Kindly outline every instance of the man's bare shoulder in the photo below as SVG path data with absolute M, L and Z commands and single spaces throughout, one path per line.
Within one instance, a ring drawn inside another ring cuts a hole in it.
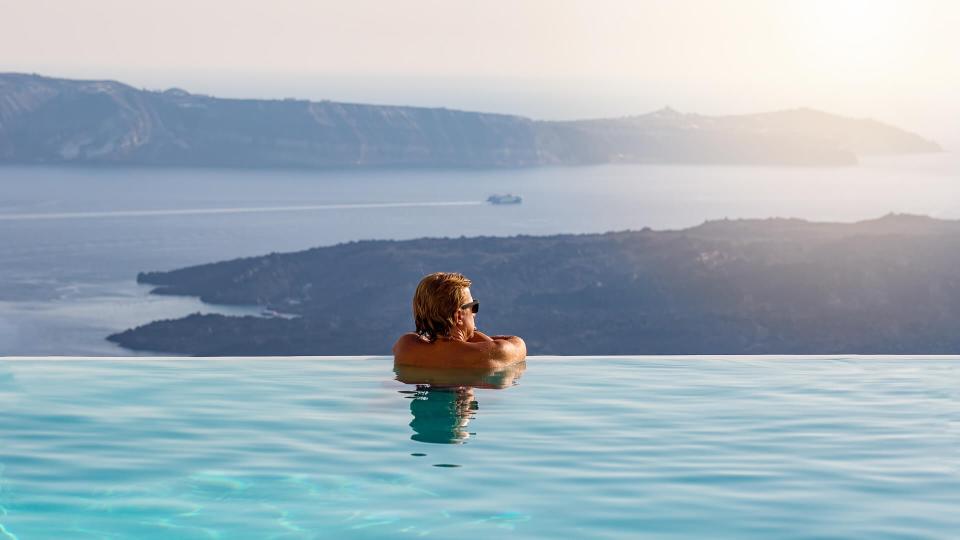
M 393 348 L 395 353 L 398 347 L 406 347 L 420 343 L 429 344 L 429 342 L 425 339 L 419 335 L 411 332 L 401 335 L 396 342 Z

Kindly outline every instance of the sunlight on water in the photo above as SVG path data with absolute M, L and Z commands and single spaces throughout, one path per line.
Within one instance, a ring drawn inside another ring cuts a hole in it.
M 950 538 L 960 527 L 960 473 L 957 450 L 960 445 L 960 358 L 698 358 L 619 357 L 611 358 L 535 358 L 500 373 L 443 373 L 393 368 L 390 358 L 256 359 L 5 359 L 0 366 L 0 539 L 420 538 L 424 537 L 607 538 Z
M 207 208 L 162 209 L 156 210 L 116 210 L 96 212 L 61 212 L 0 214 L 0 221 L 34 220 L 53 219 L 79 219 L 102 218 L 171 216 L 260 213 L 271 212 L 294 212 L 349 209 L 417 208 L 423 207 L 460 206 L 482 205 L 481 201 L 444 201 L 442 202 L 379 203 L 339 204 L 289 206 Z

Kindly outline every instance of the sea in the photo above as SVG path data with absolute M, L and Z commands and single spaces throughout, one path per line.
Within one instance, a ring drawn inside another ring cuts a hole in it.
M 194 298 L 150 295 L 151 287 L 135 283 L 137 272 L 171 269 L 229 259 L 305 249 L 364 239 L 403 239 L 430 237 L 538 235 L 605 232 L 649 227 L 656 230 L 681 229 L 718 219 L 789 217 L 816 221 L 849 222 L 877 218 L 889 213 L 912 213 L 947 219 L 960 219 L 960 156 L 953 153 L 863 159 L 859 166 L 827 168 L 738 166 L 632 165 L 492 170 L 390 170 L 334 171 L 170 168 L 132 168 L 0 167 L 0 356 L 141 356 L 104 340 L 107 335 L 156 320 L 181 317 L 195 312 L 271 316 L 258 306 L 215 306 Z M 484 202 L 491 194 L 520 194 L 522 204 L 495 205 Z

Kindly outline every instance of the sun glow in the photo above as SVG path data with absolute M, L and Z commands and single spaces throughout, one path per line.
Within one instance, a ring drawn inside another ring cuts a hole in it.
M 913 35 L 913 19 L 902 8 L 904 4 L 891 0 L 800 1 L 785 11 L 787 33 L 795 54 L 809 68 L 822 72 L 835 79 L 857 78 L 871 80 L 882 79 L 905 68 L 905 60 L 918 46 L 918 36 Z

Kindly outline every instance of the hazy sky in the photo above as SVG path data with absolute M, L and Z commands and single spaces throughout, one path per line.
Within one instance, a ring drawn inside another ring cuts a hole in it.
M 24 71 L 64 77 L 111 78 L 146 88 L 182 87 L 190 91 L 237 97 L 285 97 L 436 106 L 521 114 L 541 118 L 635 115 L 668 105 L 683 111 L 722 114 L 810 106 L 852 116 L 871 116 L 938 137 L 960 137 L 960 0 L 665 0 L 565 0 L 276 0 L 257 2 L 245 0 L 0 0 L 0 71 Z

